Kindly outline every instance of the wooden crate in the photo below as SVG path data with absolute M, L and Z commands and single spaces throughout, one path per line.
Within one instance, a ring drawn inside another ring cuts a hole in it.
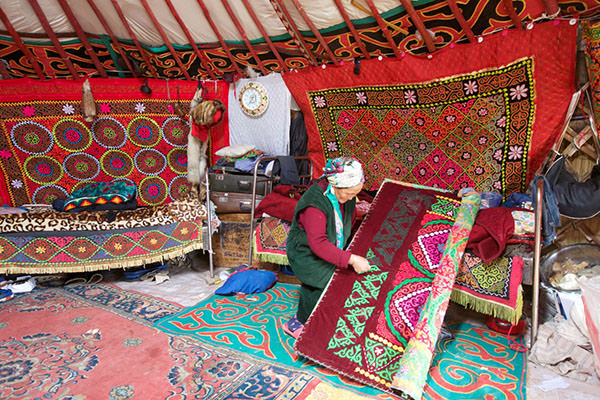
M 216 267 L 235 267 L 239 265 L 248 263 L 248 258 L 250 242 L 250 213 L 230 213 L 226 214 L 218 214 L 218 218 L 222 221 L 217 233 L 212 236 L 213 257 L 213 262 Z

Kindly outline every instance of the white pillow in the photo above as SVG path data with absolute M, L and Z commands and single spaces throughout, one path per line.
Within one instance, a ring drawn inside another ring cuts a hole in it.
M 255 148 L 255 146 L 250 144 L 236 144 L 238 145 L 233 145 L 222 148 L 215 152 L 215 154 L 221 157 L 231 157 L 235 158 L 240 157 L 244 155 Z

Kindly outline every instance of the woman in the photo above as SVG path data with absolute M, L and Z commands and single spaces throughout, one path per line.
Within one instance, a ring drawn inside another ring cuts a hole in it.
M 284 331 L 297 338 L 334 272 L 336 268 L 353 268 L 358 274 L 370 270 L 369 262 L 363 257 L 343 250 L 349 242 L 357 195 L 363 187 L 364 178 L 361 163 L 353 158 L 336 158 L 327 162 L 323 176 L 308 189 L 297 204 L 287 242 L 286 249 L 291 268 L 301 283 L 298 311 L 284 326 Z

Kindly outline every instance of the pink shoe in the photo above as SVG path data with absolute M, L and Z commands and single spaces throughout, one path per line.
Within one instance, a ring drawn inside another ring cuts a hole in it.
M 283 331 L 296 339 L 298 339 L 303 330 L 304 326 L 303 324 L 299 322 L 295 315 L 288 321 L 283 325 Z

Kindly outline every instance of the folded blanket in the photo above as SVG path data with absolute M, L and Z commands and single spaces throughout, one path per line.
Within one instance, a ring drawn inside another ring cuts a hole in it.
M 510 209 L 499 207 L 480 210 L 476 219 L 467 244 L 467 249 L 472 249 L 473 253 L 482 259 L 486 263 L 491 261 L 500 256 L 504 249 L 509 238 L 513 235 L 514 229 L 514 220 Z

